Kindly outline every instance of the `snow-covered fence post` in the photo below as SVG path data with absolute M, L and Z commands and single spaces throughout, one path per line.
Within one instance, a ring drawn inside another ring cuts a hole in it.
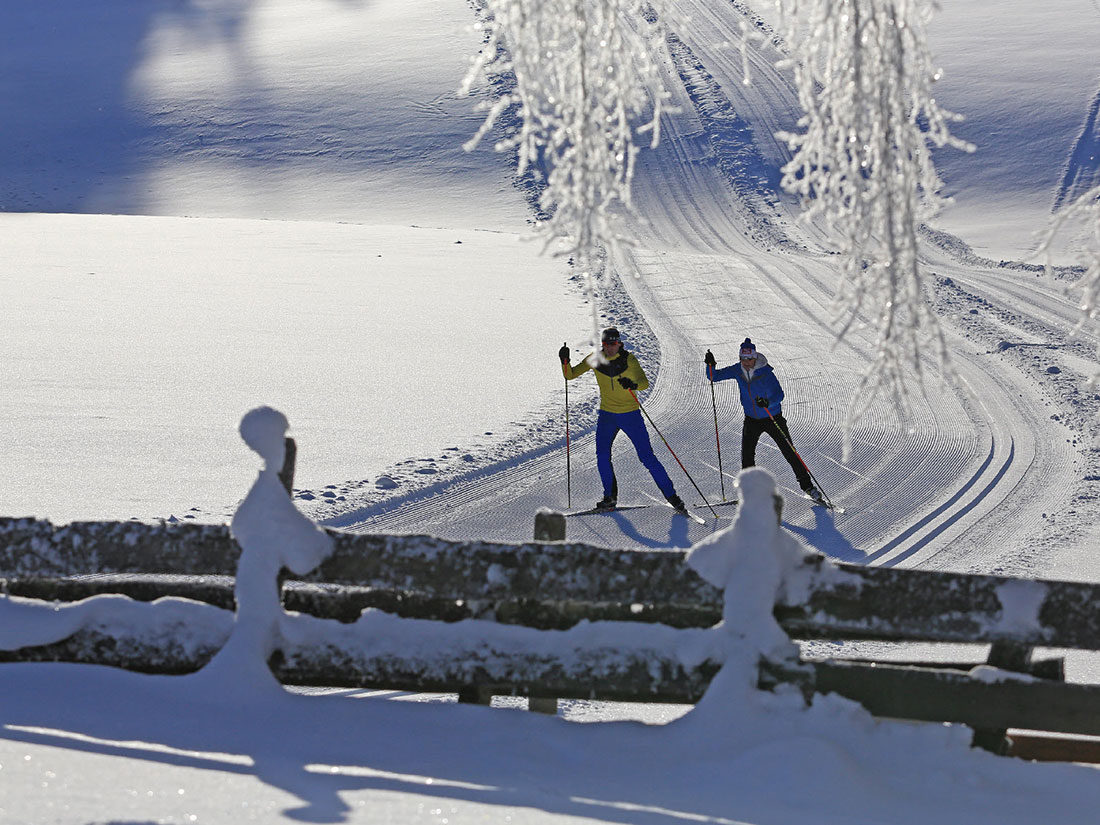
M 774 477 L 766 469 L 753 467 L 742 471 L 737 478 L 739 505 L 737 517 L 730 529 L 713 535 L 696 545 L 687 556 L 687 564 L 709 583 L 724 590 L 722 628 L 728 635 L 727 658 L 697 706 L 703 714 L 727 714 L 733 706 L 746 706 L 758 690 L 762 661 L 798 665 L 799 651 L 775 619 L 773 612 L 789 571 L 796 569 L 810 552 L 782 529 L 777 515 L 781 515 L 782 499 L 777 495 Z
M 265 406 L 251 410 L 242 419 L 239 429 L 242 438 L 250 448 L 263 458 L 264 466 L 231 521 L 231 531 L 241 548 L 235 585 L 236 613 L 234 628 L 228 641 L 203 670 L 223 678 L 226 686 L 245 692 L 272 687 L 282 689 L 269 668 L 268 661 L 280 643 L 279 624 L 283 614 L 279 581 L 280 572 L 284 566 L 299 575 L 307 574 L 330 554 L 333 544 L 330 537 L 296 509 L 279 476 L 285 462 L 287 419 L 281 412 Z
M 548 508 L 540 508 L 535 514 L 534 535 L 535 541 L 564 541 L 566 536 L 566 520 L 564 514 L 552 510 Z M 550 714 L 556 714 L 558 709 L 558 699 L 550 697 L 528 697 L 528 711 Z

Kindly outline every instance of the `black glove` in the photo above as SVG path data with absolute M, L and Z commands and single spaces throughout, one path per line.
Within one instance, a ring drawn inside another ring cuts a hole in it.
M 570 350 L 567 345 L 563 345 L 559 350 L 558 354 L 559 360 L 563 363 L 568 363 L 570 358 Z
M 766 409 L 769 405 L 769 400 L 765 397 L 758 397 L 754 400 L 758 406 Z
M 706 353 L 704 358 L 704 362 L 707 366 L 712 368 L 716 367 L 716 361 L 714 356 L 712 352 L 708 349 Z
M 622 387 L 628 390 L 637 390 L 637 384 L 633 381 L 627 377 L 621 377 L 619 380 Z

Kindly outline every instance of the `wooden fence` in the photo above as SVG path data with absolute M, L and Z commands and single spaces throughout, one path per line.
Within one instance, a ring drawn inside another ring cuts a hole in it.
M 683 563 L 686 551 L 614 550 L 558 540 L 511 544 L 448 541 L 425 536 L 362 535 L 330 531 L 336 545 L 332 556 L 308 577 L 283 583 L 284 605 L 290 610 L 343 622 L 355 622 L 366 607 L 404 618 L 431 620 L 438 629 L 465 618 L 544 631 L 577 629 L 584 622 L 652 623 L 653 641 L 636 649 L 593 641 L 599 634 L 586 634 L 569 656 L 490 644 L 426 654 L 380 648 L 367 653 L 332 642 L 319 649 L 283 647 L 270 663 L 284 683 L 456 692 L 462 700 L 487 702 L 492 694 L 529 696 L 544 710 L 560 698 L 687 703 L 697 702 L 721 663 L 713 657 L 686 664 L 667 639 L 672 632 L 703 632 L 721 618 L 722 594 Z M 773 614 L 792 639 L 987 644 L 988 659 L 953 665 L 826 658 L 760 662 L 760 687 L 768 689 L 782 682 L 797 684 L 806 695 L 834 692 L 860 702 L 877 716 L 967 724 L 976 730 L 975 743 L 995 751 L 1039 758 L 1100 761 L 1100 752 L 1086 736 L 1100 737 L 1100 686 L 1064 683 L 1060 658 L 1034 659 L 1035 647 L 1100 651 L 1100 585 L 856 566 L 810 556 L 782 585 Z M 10 595 L 49 600 L 75 600 L 102 593 L 122 593 L 144 602 L 173 594 L 231 610 L 238 549 L 226 527 L 188 524 L 80 523 L 59 527 L 34 519 L 0 519 L 0 588 Z M 134 627 L 127 638 L 86 629 L 53 644 L 0 653 L 0 661 L 70 661 L 106 663 L 149 672 L 178 673 L 196 670 L 216 652 L 219 640 L 186 647 L 169 645 L 151 629 Z M 1068 738 L 1004 733 L 1008 728 L 1072 735 Z

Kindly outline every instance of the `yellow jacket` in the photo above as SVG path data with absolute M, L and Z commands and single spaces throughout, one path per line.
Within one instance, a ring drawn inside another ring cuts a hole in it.
M 607 364 L 592 368 L 589 363 L 589 358 L 594 358 L 594 354 L 586 358 L 574 368 L 567 363 L 562 364 L 563 374 L 567 380 L 571 380 L 593 369 L 599 387 L 601 399 L 600 409 L 614 413 L 623 413 L 638 410 L 639 406 L 632 393 L 620 385 L 618 378 L 627 377 L 637 384 L 637 390 L 646 390 L 649 386 L 649 382 L 634 354 L 621 349 L 619 354 Z

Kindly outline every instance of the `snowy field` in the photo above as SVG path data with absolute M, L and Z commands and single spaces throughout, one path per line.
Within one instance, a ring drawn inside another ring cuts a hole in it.
M 422 454 L 460 460 L 493 444 L 492 433 L 553 397 L 561 379 L 552 373 L 496 369 L 495 359 L 525 336 L 553 341 L 563 318 L 583 326 L 587 313 L 560 262 L 537 255 L 538 248 L 510 233 L 483 230 L 234 219 L 0 214 L 0 235 L 11 271 L 34 271 L 27 279 L 6 277 L 0 285 L 0 301 L 11 319 L 0 330 L 0 344 L 9 359 L 8 375 L 21 392 L 4 396 L 0 409 L 20 437 L 10 446 L 3 496 L 5 512 L 55 520 L 197 517 L 225 522 L 232 513 L 251 468 L 234 429 L 242 412 L 260 403 L 277 403 L 291 419 L 302 447 L 296 481 L 323 496 L 332 485 Z
M 256 476 L 257 461 L 235 432 L 242 413 L 262 402 L 284 411 L 299 447 L 295 502 L 311 518 L 350 530 L 525 540 L 538 507 L 588 507 L 600 496 L 594 457 L 594 381 L 570 383 L 571 501 L 566 496 L 564 389 L 554 354 L 562 342 L 586 352 L 591 312 L 567 263 L 523 242 L 531 212 L 502 155 L 461 151 L 482 116 L 454 92 L 479 39 L 465 1 L 121 0 L 104 5 L 62 0 L 0 7 L 0 68 L 22 82 L 0 86 L 0 312 L 0 359 L 9 390 L 0 399 L 6 445 L 0 514 L 46 518 L 228 521 Z M 828 312 L 836 286 L 835 261 L 792 203 L 767 187 L 787 152 L 773 132 L 794 127 L 797 99 L 771 53 L 751 52 L 755 83 L 742 87 L 738 24 L 747 8 L 766 15 L 771 4 L 682 0 L 685 19 L 667 78 L 680 112 L 665 119 L 662 145 L 638 160 L 636 248 L 601 292 L 601 323 L 616 323 L 655 384 L 642 400 L 700 489 L 658 452 L 693 510 L 734 491 L 741 415 L 728 385 L 716 388 L 725 479 L 718 474 L 710 392 L 701 356 L 710 347 L 724 366 L 749 334 L 780 374 L 796 446 L 842 513 L 810 508 L 766 439 L 758 454 L 785 494 L 784 529 L 806 545 L 843 561 L 1100 581 L 1100 455 L 1095 331 L 1074 336 L 1073 271 L 1051 280 L 1038 273 L 1035 236 L 1056 204 L 1100 183 L 1100 7 L 1090 0 L 1039 7 L 1023 1 L 948 0 L 932 27 L 933 46 L 945 69 L 940 102 L 967 117 L 955 130 L 979 151 L 936 156 L 953 204 L 924 237 L 931 298 L 946 329 L 963 387 L 930 387 L 905 416 L 879 404 L 856 426 L 852 456 L 842 456 L 840 425 L 872 346 L 861 331 L 835 346 Z M 0 824 L 121 822 L 682 823 L 1081 823 L 1094 818 L 1100 787 L 1094 768 L 1012 762 L 968 750 L 968 730 L 874 721 L 846 702 L 822 700 L 802 714 L 780 699 L 720 692 L 696 709 L 565 702 L 559 717 L 454 705 L 453 698 L 350 691 L 296 695 L 207 673 L 169 679 L 66 665 L 0 665 Z M 608 517 L 570 519 L 570 538 L 617 547 L 689 547 L 729 525 L 736 510 L 700 526 L 659 507 Z M 657 491 L 627 445 L 615 451 L 622 500 L 648 501 Z M 14 648 L 51 626 L 1 600 L 0 639 Z M 1069 678 L 1100 681 L 1095 664 L 1075 658 Z M 1076 239 L 1063 238 L 1058 263 L 1072 264 Z

